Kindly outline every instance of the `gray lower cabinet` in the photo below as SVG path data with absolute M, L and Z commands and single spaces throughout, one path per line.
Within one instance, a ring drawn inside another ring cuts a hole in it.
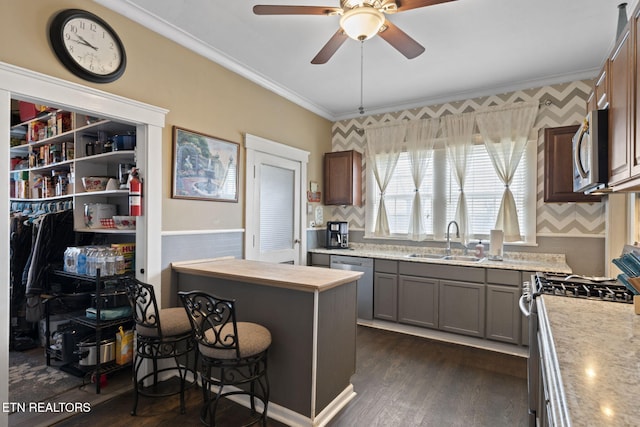
M 515 344 L 519 344 L 521 336 L 521 313 L 518 306 L 518 301 L 521 294 L 521 285 L 522 277 L 520 271 L 495 269 L 487 269 L 487 289 L 486 338 L 489 339 Z
M 310 257 L 308 257 L 309 261 L 308 263 L 312 266 L 325 267 L 329 268 L 330 266 L 330 255 L 328 254 L 314 253 L 310 253 Z
M 439 299 L 439 328 L 442 330 L 455 333 L 480 337 L 484 337 L 485 327 L 485 285 L 483 284 L 444 280 L 440 280 Z
M 438 301 L 439 281 L 435 279 L 407 276 L 400 275 L 398 285 L 398 322 L 430 328 L 438 328 Z
M 520 319 L 521 315 L 518 305 L 518 302 L 521 292 L 519 288 L 497 285 L 487 285 L 487 323 L 486 338 L 494 340 L 518 344 L 520 339 L 521 323 Z
M 398 279 L 396 274 L 375 272 L 374 275 L 374 318 L 383 320 L 398 321 L 397 310 Z
M 508 343 L 526 345 L 528 341 L 528 319 L 521 314 L 518 303 L 522 290 L 522 280 L 530 280 L 531 272 L 490 268 L 460 266 L 379 259 L 374 260 L 374 310 L 373 317 L 377 319 L 435 329 Z M 313 265 L 321 265 L 325 260 L 321 258 L 312 257 Z

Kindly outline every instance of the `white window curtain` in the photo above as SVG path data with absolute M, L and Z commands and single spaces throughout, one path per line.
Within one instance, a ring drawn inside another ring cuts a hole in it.
M 389 182 L 391 179 L 401 152 L 406 132 L 406 124 L 397 124 L 377 127 L 373 127 L 365 128 L 367 167 L 371 166 L 380 195 L 380 200 L 373 230 L 374 236 L 384 237 L 390 235 L 390 231 L 384 197 L 385 191 Z
M 426 236 L 425 228 L 423 220 L 421 195 L 419 190 L 421 186 L 430 160 L 432 156 L 434 143 L 439 127 L 439 119 L 433 119 L 415 120 L 408 123 L 406 136 L 407 150 L 410 162 L 412 179 L 414 184 L 414 194 L 409 222 L 408 233 L 408 239 L 416 241 L 424 240 Z
M 459 115 L 448 115 L 443 117 L 446 138 L 447 156 L 450 164 L 455 173 L 454 175 L 459 187 L 459 196 L 457 205 L 455 218 L 459 226 L 460 236 L 462 244 L 466 246 L 468 244 L 467 237 L 473 233 L 469 228 L 468 212 L 464 189 L 468 160 L 471 153 L 473 141 L 473 132 L 475 124 L 475 113 L 467 113 Z
M 521 241 L 522 237 L 520 230 L 518 215 L 513 195 L 509 187 L 526 147 L 536 116 L 538 108 L 538 102 L 524 102 L 477 113 L 476 120 L 488 153 L 497 174 L 505 186 L 503 196 L 494 228 L 504 230 L 504 240 L 508 242 Z

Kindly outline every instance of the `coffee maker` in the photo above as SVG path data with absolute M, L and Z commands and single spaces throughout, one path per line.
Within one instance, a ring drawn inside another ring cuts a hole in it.
M 348 248 L 348 222 L 341 221 L 337 221 L 333 222 L 327 222 L 326 235 L 326 249 L 344 249 Z

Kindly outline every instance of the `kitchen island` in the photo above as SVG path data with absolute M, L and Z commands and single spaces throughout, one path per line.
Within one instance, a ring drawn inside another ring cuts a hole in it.
M 356 395 L 349 378 L 355 373 L 356 353 L 356 318 L 357 314 L 356 281 L 363 273 L 229 258 L 189 261 L 173 263 L 172 268 L 177 275 L 177 286 L 179 291 L 202 290 L 221 297 L 235 299 L 238 320 L 258 323 L 269 329 L 272 335 L 272 343 L 268 357 L 268 372 L 270 387 L 269 417 L 294 426 L 311 426 L 324 425 Z
M 558 425 L 589 426 L 626 426 L 637 425 L 640 421 L 640 407 L 634 399 L 640 394 L 640 317 L 635 314 L 633 304 L 617 303 L 549 295 L 543 295 L 538 301 L 539 319 L 549 327 L 541 338 L 546 347 L 547 377 L 556 378 L 555 384 L 548 385 L 552 390 L 549 406 L 551 415 Z

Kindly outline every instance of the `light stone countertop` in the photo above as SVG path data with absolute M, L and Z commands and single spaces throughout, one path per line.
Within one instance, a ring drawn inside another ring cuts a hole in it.
M 635 314 L 633 304 L 608 302 L 547 295 L 542 295 L 542 305 L 549 324 L 556 355 L 565 398 L 565 403 L 571 425 L 576 426 L 627 426 L 640 425 L 640 404 L 637 399 L 640 394 L 640 316 Z
M 349 249 L 331 249 L 317 248 L 308 250 L 312 253 L 395 260 L 412 262 L 446 264 L 451 265 L 527 271 L 536 271 L 571 274 L 573 270 L 566 264 L 566 258 L 564 254 L 548 254 L 517 252 L 505 252 L 502 261 L 494 261 L 486 258 L 480 262 L 473 261 L 451 260 L 424 258 L 408 258 L 409 254 L 443 254 L 443 249 L 423 247 L 394 245 L 351 243 Z M 462 251 L 458 249 L 452 249 L 452 255 L 462 255 Z

